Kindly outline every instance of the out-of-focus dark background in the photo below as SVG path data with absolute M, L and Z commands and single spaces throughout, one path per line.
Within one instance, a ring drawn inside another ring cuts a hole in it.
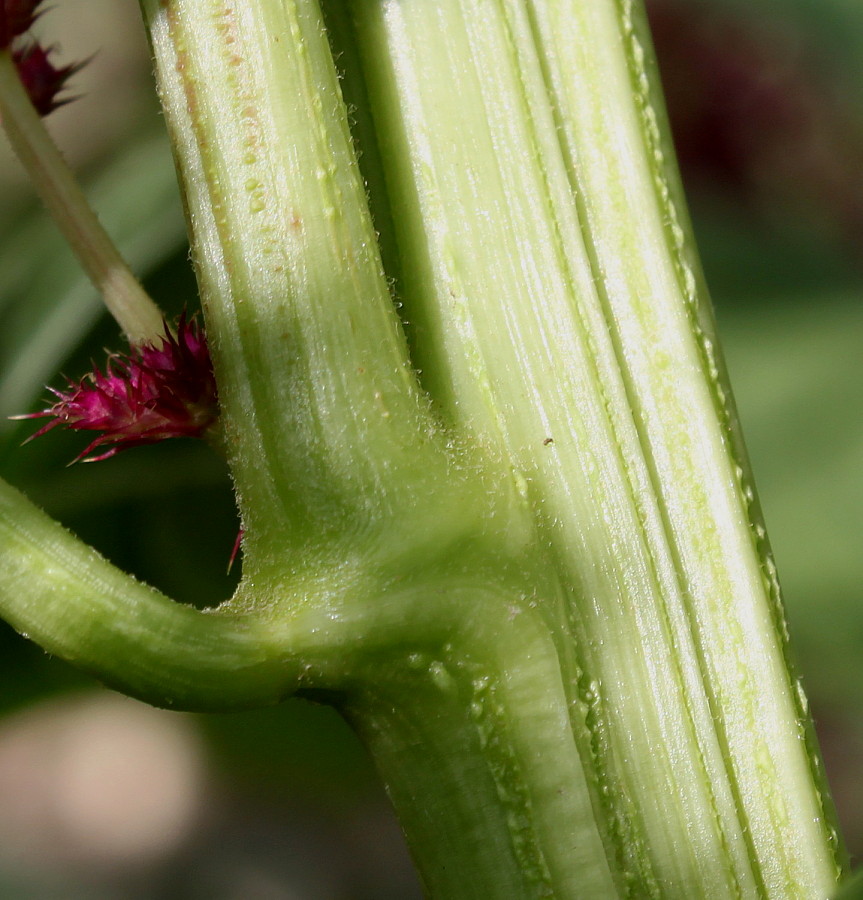
M 863 8 L 854 0 L 653 0 L 649 5 L 684 177 L 787 603 L 794 648 L 805 678 L 846 838 L 854 855 L 863 855 L 863 350 Z M 209 900 L 357 900 L 420 896 L 398 831 L 367 758 L 345 725 L 331 711 L 297 701 L 263 712 L 225 716 L 196 716 L 156 711 L 105 690 L 1 626 L 0 642 L 0 897 L 45 899 L 202 898 Z M 176 442 L 131 452 L 102 465 L 66 467 L 82 440 L 57 433 L 20 450 L 27 428 L 7 423 L 4 416 L 29 409 L 60 370 L 76 377 L 117 338 L 66 250 L 38 209 L 4 146 L 0 148 L 0 473 L 113 560 L 186 603 L 214 603 L 230 594 L 234 582 L 224 572 L 237 528 L 226 472 L 205 446 Z M 82 99 L 51 116 L 51 128 L 88 183 L 103 220 L 164 306 L 177 310 L 195 298 L 169 153 L 149 81 L 147 44 L 133 2 L 57 2 L 39 26 L 62 47 L 63 59 L 95 58 L 73 83 Z

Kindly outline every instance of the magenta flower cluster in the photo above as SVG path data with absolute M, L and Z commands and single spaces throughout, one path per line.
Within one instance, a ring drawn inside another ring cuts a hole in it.
M 29 32 L 36 20 L 41 14 L 44 0 L 0 0 L 0 51 L 8 50 L 31 101 L 39 113 L 44 116 L 73 99 L 61 96 L 68 78 L 81 69 L 82 63 L 58 67 L 53 64 L 50 58 L 54 48 L 44 47 L 29 37 Z
M 194 319 L 188 320 L 185 315 L 180 317 L 175 335 L 166 325 L 165 334 L 158 343 L 139 345 L 129 355 L 112 355 L 103 371 L 96 369 L 78 382 L 69 381 L 67 392 L 51 389 L 58 399 L 50 408 L 19 418 L 50 418 L 49 422 L 36 432 L 31 439 L 60 426 L 75 430 L 98 431 L 99 435 L 82 451 L 76 460 L 95 461 L 107 459 L 121 450 L 177 437 L 202 437 L 218 417 L 218 401 L 211 360 L 204 333 Z

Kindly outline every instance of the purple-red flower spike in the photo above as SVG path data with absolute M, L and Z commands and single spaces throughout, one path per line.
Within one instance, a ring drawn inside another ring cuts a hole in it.
M 36 43 L 26 47 L 12 51 L 12 57 L 22 82 L 34 107 L 42 117 L 76 98 L 60 96 L 66 85 L 67 80 L 82 68 L 85 62 L 59 67 L 54 66 L 50 59 L 52 48 L 46 49 Z
M 21 80 L 34 106 L 43 117 L 74 98 L 61 96 L 68 79 L 82 68 L 85 63 L 78 63 L 59 67 L 54 65 L 50 58 L 54 49 L 29 40 L 26 36 L 40 14 L 43 0 L 0 0 L 0 51 L 9 50 Z
M 44 0 L 0 0 L 0 49 L 7 49 L 14 39 L 23 35 L 31 28 L 40 14 L 38 10 Z
M 141 345 L 128 355 L 116 355 L 110 358 L 103 373 L 98 368 L 77 383 L 70 381 L 67 392 L 52 390 L 58 399 L 50 408 L 18 418 L 50 418 L 48 422 L 30 438 L 38 437 L 56 427 L 101 432 L 75 459 L 89 462 L 107 459 L 122 450 L 175 437 L 202 437 L 218 418 L 218 400 L 210 356 L 203 330 L 184 315 L 179 319 L 176 336 L 167 327 L 160 342 Z M 91 453 L 106 448 L 95 456 Z

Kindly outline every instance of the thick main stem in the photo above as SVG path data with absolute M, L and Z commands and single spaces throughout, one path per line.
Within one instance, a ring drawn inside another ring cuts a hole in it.
M 648 896 L 667 896 L 672 884 L 730 896 L 810 897 L 828 893 L 836 877 L 831 831 L 812 755 L 801 738 L 808 730 L 799 687 L 788 677 L 774 571 L 745 470 L 698 267 L 680 196 L 639 3 L 441 0 L 432 11 L 409 0 L 352 3 L 363 66 L 400 239 L 405 297 L 426 385 L 453 419 L 506 452 L 525 479 L 569 593 L 565 606 L 569 621 L 560 656 L 573 646 L 584 675 L 569 685 L 574 707 L 587 702 L 592 740 L 581 752 L 601 787 L 607 848 Z M 443 100 L 457 83 L 458 102 Z
M 788 674 L 785 626 L 776 575 L 736 423 L 736 417 L 678 178 L 642 4 L 630 2 L 554 5 L 531 0 L 526 5 L 535 40 L 544 48 L 544 76 L 560 139 L 562 161 L 577 198 L 578 212 L 628 401 L 663 524 L 664 540 L 684 593 L 685 607 L 711 716 L 745 834 L 764 891 L 770 896 L 804 896 L 827 890 L 833 875 L 829 855 L 820 862 L 809 850 L 835 841 L 835 832 L 825 819 L 816 751 L 801 752 L 810 729 L 803 690 Z M 608 98 L 620 97 L 611 115 Z
M 669 151 L 640 9 L 629 0 L 358 0 L 326 3 L 348 71 L 376 129 L 376 208 L 393 228 L 414 344 L 411 358 L 390 296 L 319 0 L 145 0 L 167 116 L 179 163 L 219 384 L 228 452 L 248 538 L 243 582 L 233 602 L 210 614 L 179 607 L 123 576 L 0 486 L 0 586 L 7 615 L 46 646 L 157 702 L 226 707 L 274 701 L 291 689 L 323 692 L 342 705 L 378 759 L 431 892 L 443 898 L 823 898 L 838 879 L 837 842 L 818 780 L 802 696 L 787 671 L 776 584 L 743 462 Z M 50 152 L 2 55 L 0 97 L 12 141 L 35 168 Z M 46 193 L 60 220 L 78 203 L 62 177 Z M 84 263 L 110 274 L 112 251 L 86 216 L 96 250 Z
M 667 158 L 643 33 L 627 0 L 366 0 L 327 4 L 355 61 L 375 124 L 396 241 L 415 348 L 410 359 L 381 264 L 319 0 L 145 0 L 167 116 L 179 161 L 222 401 L 226 440 L 248 537 L 244 582 L 201 652 L 202 678 L 252 673 L 227 700 L 270 698 L 284 685 L 333 692 L 378 758 L 430 889 L 441 897 L 821 898 L 837 879 L 836 848 L 806 741 L 806 719 L 786 669 L 774 584 L 738 464 L 693 256 Z M 49 572 L 48 543 L 16 532 L 13 498 L 0 522 L 22 567 L 9 584 L 67 585 L 85 619 L 78 636 L 92 666 L 112 641 L 102 618 L 127 600 L 125 623 L 147 609 L 156 642 L 179 643 L 196 616 L 113 580 L 93 612 L 82 595 L 110 573 L 67 543 L 63 572 Z M 137 629 L 130 643 L 121 628 L 116 640 L 153 662 Z M 21 627 L 40 622 L 33 603 L 16 601 Z M 419 389 L 412 365 L 418 365 L 443 427 Z M 230 655 L 223 666 L 217 639 L 223 622 Z M 42 628 L 45 642 L 60 641 L 54 626 Z M 54 534 L 34 516 L 34 534 Z
M 374 756 L 398 812 L 429 896 L 451 900 L 529 900 L 541 897 L 614 897 L 627 892 L 623 874 L 606 857 L 571 725 L 566 692 L 553 636 L 536 609 L 509 609 L 480 594 L 464 599 L 477 605 L 472 625 L 456 634 L 451 643 L 435 652 L 415 655 L 351 699 L 345 712 Z

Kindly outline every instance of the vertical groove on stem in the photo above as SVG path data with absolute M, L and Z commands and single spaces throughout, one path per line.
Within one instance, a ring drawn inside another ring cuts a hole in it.
M 450 467 L 424 398 L 418 389 L 384 274 L 318 2 L 311 0 L 226 4 L 208 0 L 147 0 L 144 5 L 153 38 L 162 94 L 180 161 L 196 257 L 226 421 L 229 448 L 250 542 L 278 533 L 280 546 L 267 550 L 274 564 L 289 545 L 306 554 L 315 537 L 353 530 L 370 532 L 407 502 L 401 483 L 414 485 L 421 472 L 431 485 Z
M 656 495 L 661 499 L 667 542 L 686 590 L 691 627 L 699 653 L 701 671 L 755 871 L 769 896 L 806 896 L 829 890 L 836 877 L 836 834 L 829 821 L 811 751 L 803 752 L 802 735 L 811 733 L 799 686 L 789 679 L 785 654 L 787 635 L 779 601 L 775 571 L 740 446 L 709 307 L 677 181 L 642 8 L 630 0 L 563 9 L 531 1 L 536 30 L 550 50 L 547 59 L 548 88 L 558 114 L 563 149 L 581 207 L 597 279 Z M 631 99 L 612 120 L 604 101 L 616 80 Z M 600 84 L 590 78 L 604 56 L 606 83 Z M 641 270 L 625 261 L 644 259 Z M 636 156 L 626 154 L 629 146 L 639 148 Z
M 439 2 L 433 10 L 398 0 L 354 4 L 394 204 L 402 218 L 402 253 L 414 281 L 404 284 L 410 318 L 417 321 L 426 385 L 448 413 L 492 444 L 503 444 L 539 512 L 573 593 L 567 606 L 584 673 L 572 695 L 574 716 L 586 716 L 594 741 L 581 752 L 599 790 L 598 801 L 636 891 L 660 894 L 662 882 L 722 884 L 731 895 L 805 896 L 832 884 L 836 875 L 820 801 L 798 736 L 806 727 L 790 688 L 757 555 L 735 481 L 711 391 L 722 391 L 709 335 L 704 334 L 704 303 L 685 300 L 698 288 L 690 237 L 678 222 L 662 222 L 669 186 L 656 178 L 659 147 L 642 133 L 658 124 L 634 115 L 647 74 L 629 67 L 646 55 L 616 3 Z M 458 102 L 446 103 L 447 85 L 458 84 Z M 574 119 L 583 106 L 595 118 Z M 742 697 L 731 685 L 744 676 Z

